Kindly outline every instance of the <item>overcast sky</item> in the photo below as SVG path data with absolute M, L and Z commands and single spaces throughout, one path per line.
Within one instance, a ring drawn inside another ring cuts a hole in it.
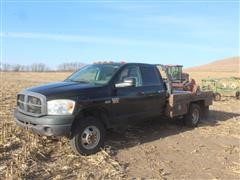
M 2 31 L 0 35 L 2 40 L 2 61 L 9 63 L 17 63 L 28 64 L 36 62 L 41 62 L 53 67 L 60 63 L 65 62 L 77 61 L 85 63 L 89 63 L 99 60 L 106 60 L 117 61 L 124 60 L 128 62 L 140 62 L 170 64 L 182 64 L 187 67 L 206 63 L 213 60 L 239 55 L 239 1 L 159 1 L 68 1 L 40 0 L 23 1 L 3 0 L 1 9 Z

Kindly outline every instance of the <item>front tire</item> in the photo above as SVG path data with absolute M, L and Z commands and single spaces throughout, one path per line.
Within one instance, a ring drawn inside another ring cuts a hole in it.
M 70 140 L 70 144 L 75 153 L 79 154 L 80 155 L 89 155 L 97 153 L 104 144 L 105 138 L 105 130 L 104 126 L 101 122 L 101 121 L 93 117 L 88 117 L 78 123 L 80 124 L 75 129 L 72 137 Z
M 200 116 L 201 112 L 199 105 L 195 104 L 191 104 L 189 110 L 188 114 L 186 115 L 184 119 L 185 125 L 189 126 L 190 127 L 197 127 L 198 124 L 200 120 Z

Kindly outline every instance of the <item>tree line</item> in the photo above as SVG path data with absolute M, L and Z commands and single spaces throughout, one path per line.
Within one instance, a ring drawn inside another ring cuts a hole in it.
M 55 68 L 57 69 L 53 69 L 47 66 L 46 64 L 42 63 L 34 63 L 30 65 L 15 64 L 11 64 L 5 63 L 0 64 L 0 71 L 9 72 L 49 72 L 53 71 L 70 72 L 75 71 L 86 65 L 84 63 L 76 62 L 71 62 L 69 63 L 64 63 L 60 64 Z

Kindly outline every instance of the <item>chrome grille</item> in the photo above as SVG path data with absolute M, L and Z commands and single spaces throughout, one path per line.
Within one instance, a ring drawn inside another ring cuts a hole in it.
M 41 94 L 28 91 L 26 91 L 19 93 L 17 96 L 17 106 L 19 111 L 25 114 L 31 115 L 34 116 L 38 116 L 45 115 L 47 111 L 46 108 L 46 97 Z
M 33 105 L 27 105 L 27 112 L 33 113 L 36 114 L 41 114 L 41 107 L 40 107 Z
M 24 98 L 25 96 L 21 94 L 18 95 L 18 100 L 24 102 Z
M 27 103 L 37 105 L 41 105 L 41 100 L 39 98 L 31 96 L 28 96 L 27 100 L 28 98 Z

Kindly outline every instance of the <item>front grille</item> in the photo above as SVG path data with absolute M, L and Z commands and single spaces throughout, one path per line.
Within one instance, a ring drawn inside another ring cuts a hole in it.
M 41 105 L 41 100 L 39 98 L 31 96 L 27 96 L 29 97 L 27 98 L 28 100 L 26 101 L 30 104 Z
M 25 95 L 20 94 L 19 96 L 18 94 L 17 101 L 17 105 L 19 109 L 24 110 L 24 106 L 25 102 L 24 101 Z
M 18 100 L 24 102 L 24 98 L 25 96 L 21 94 L 18 95 Z
M 34 116 L 38 116 L 46 114 L 46 100 L 45 96 L 42 95 L 38 93 L 28 92 L 30 91 L 25 91 L 19 94 L 18 93 L 17 100 L 17 104 L 18 110 L 25 114 L 31 115 Z
M 41 114 L 41 107 L 40 107 L 33 105 L 27 105 L 27 112 L 38 114 Z

